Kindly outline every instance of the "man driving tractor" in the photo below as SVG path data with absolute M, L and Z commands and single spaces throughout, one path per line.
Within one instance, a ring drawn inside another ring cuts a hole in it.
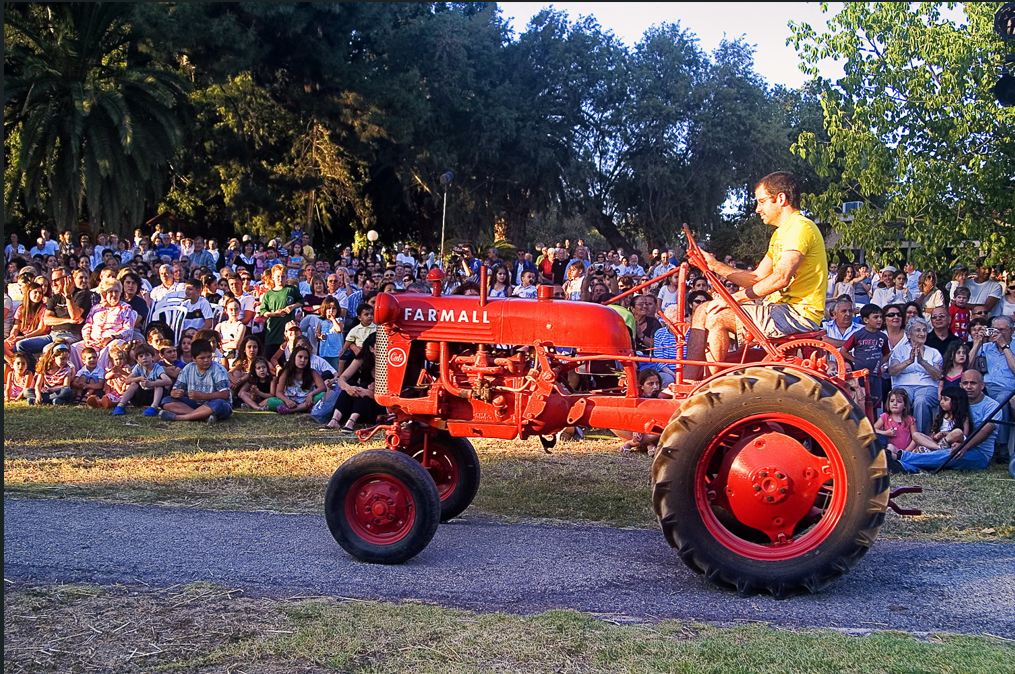
M 755 271 L 739 270 L 720 262 L 707 252 L 701 251 L 711 271 L 741 287 L 732 297 L 767 336 L 775 338 L 818 330 L 823 317 L 827 280 L 827 259 L 823 238 L 815 223 L 800 213 L 800 186 L 792 174 L 780 171 L 768 174 L 755 187 L 756 210 L 763 222 L 776 228 L 770 240 L 768 251 Z M 746 330 L 733 311 L 720 298 L 701 305 L 695 310 L 688 336 L 688 359 L 698 360 L 723 361 L 729 351 L 731 331 L 744 340 L 747 336 Z M 758 299 L 765 299 L 759 306 L 753 302 Z M 688 377 L 694 378 L 688 366 Z

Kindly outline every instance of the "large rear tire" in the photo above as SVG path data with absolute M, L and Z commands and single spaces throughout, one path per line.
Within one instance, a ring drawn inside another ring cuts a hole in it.
M 743 597 L 765 589 L 778 599 L 806 591 L 816 592 L 854 567 L 874 542 L 882 524 L 890 493 L 886 458 L 872 426 L 860 410 L 835 384 L 794 370 L 775 367 L 752 367 L 738 374 L 717 379 L 691 395 L 674 416 L 662 436 L 652 472 L 654 506 L 664 534 L 686 564 L 715 583 L 735 588 Z
M 436 485 L 419 463 L 404 454 L 389 450 L 369 450 L 351 457 L 338 468 L 330 479 L 325 496 L 325 516 L 330 531 L 340 546 L 355 558 L 369 563 L 398 564 L 412 558 L 426 547 L 437 530 L 440 516 L 440 504 Z
M 477 494 L 480 482 L 480 468 L 478 456 L 470 441 L 464 438 L 453 437 L 445 431 L 439 431 L 428 442 L 430 453 L 430 464 L 427 470 L 437 487 L 440 499 L 441 510 L 440 521 L 445 522 L 459 515 L 467 509 Z M 423 440 L 421 434 L 405 451 L 410 456 L 422 464 L 423 460 Z

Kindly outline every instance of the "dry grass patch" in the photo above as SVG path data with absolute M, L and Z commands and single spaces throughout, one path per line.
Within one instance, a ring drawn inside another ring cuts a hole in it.
M 4 588 L 5 672 L 93 671 L 138 672 L 263 672 L 269 674 L 320 672 L 402 672 L 459 674 L 482 672 L 717 672 L 827 672 L 832 674 L 917 671 L 1008 672 L 1015 655 L 1015 643 L 1001 639 L 941 634 L 919 639 L 904 633 L 885 632 L 853 637 L 830 631 L 787 632 L 756 624 L 728 629 L 673 620 L 650 624 L 617 624 L 573 611 L 559 610 L 528 616 L 474 613 L 425 605 L 314 599 L 269 600 L 245 597 L 240 593 L 207 582 L 155 591 L 124 587 L 32 586 Z
M 232 419 L 215 425 L 168 423 L 134 414 L 123 420 L 90 410 L 73 408 L 32 408 L 14 405 L 4 409 L 5 494 L 93 498 L 123 502 L 237 510 L 265 510 L 319 514 L 326 482 L 333 471 L 353 453 L 383 446 L 380 437 L 365 445 L 331 432 L 322 432 L 304 414 L 296 417 L 240 411 Z M 547 454 L 536 441 L 473 440 L 482 464 L 482 486 L 468 515 L 492 516 L 509 521 L 528 520 L 595 523 L 624 527 L 657 528 L 651 507 L 649 478 L 652 459 L 643 455 L 619 454 L 619 439 L 603 439 L 603 433 L 582 442 L 560 444 Z M 986 471 L 967 473 L 951 471 L 935 476 L 924 474 L 896 477 L 895 483 L 923 485 L 925 494 L 902 497 L 901 504 L 924 510 L 922 517 L 901 517 L 889 511 L 882 533 L 884 537 L 974 540 L 1015 539 L 1015 484 L 1003 466 L 993 465 Z

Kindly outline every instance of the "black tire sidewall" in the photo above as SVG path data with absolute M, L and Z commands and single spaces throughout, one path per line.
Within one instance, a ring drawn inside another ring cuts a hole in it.
M 480 482 L 480 466 L 478 456 L 472 444 L 465 438 L 455 437 L 444 431 L 439 431 L 429 442 L 439 444 L 455 464 L 458 472 L 458 481 L 454 489 L 440 501 L 441 511 L 440 521 L 445 522 L 459 515 L 469 507 L 477 494 Z M 406 455 L 411 457 L 422 450 L 422 439 L 412 442 L 406 450 Z
M 440 503 L 436 485 L 419 463 L 401 453 L 382 449 L 365 451 L 350 458 L 339 467 L 332 476 L 327 487 L 324 506 L 327 525 L 332 535 L 342 548 L 355 558 L 365 562 L 388 564 L 398 564 L 414 557 L 428 545 L 438 527 L 440 514 Z M 362 539 L 347 522 L 345 511 L 345 505 L 349 490 L 359 479 L 375 473 L 389 475 L 399 480 L 409 491 L 414 504 L 415 519 L 409 532 L 400 540 L 389 545 L 377 545 Z

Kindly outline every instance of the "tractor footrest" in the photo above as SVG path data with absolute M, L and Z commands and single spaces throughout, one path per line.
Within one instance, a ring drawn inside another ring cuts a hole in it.
M 895 503 L 895 498 L 902 495 L 909 494 L 920 494 L 924 490 L 919 486 L 900 486 L 891 489 L 889 496 L 888 506 L 899 515 L 908 516 L 918 516 L 922 514 L 922 510 L 909 508 L 902 508 Z

